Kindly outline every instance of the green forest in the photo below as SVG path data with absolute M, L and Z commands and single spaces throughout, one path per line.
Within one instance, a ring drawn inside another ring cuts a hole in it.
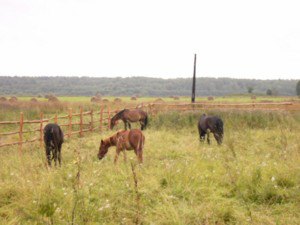
M 0 95 L 16 95 L 20 96 L 52 94 L 59 96 L 92 96 L 98 93 L 104 96 L 130 96 L 134 95 L 143 96 L 189 96 L 191 93 L 192 79 L 188 78 L 164 79 L 160 78 L 134 77 L 123 78 L 119 77 L 115 78 L 73 77 L 14 77 L 4 76 L 0 78 Z M 291 96 L 296 95 L 296 87 L 298 80 L 266 80 L 244 79 L 220 78 L 208 78 L 202 77 L 196 79 L 196 95 L 201 96 L 217 96 L 238 94 L 279 95 Z

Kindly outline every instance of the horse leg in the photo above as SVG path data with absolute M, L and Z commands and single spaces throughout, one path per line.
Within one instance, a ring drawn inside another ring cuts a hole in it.
M 139 151 L 137 155 L 139 163 L 143 163 L 143 152 L 141 151 Z
M 128 123 L 129 130 L 131 130 L 131 126 L 130 122 L 127 121 Z
M 58 156 L 59 166 L 61 166 L 61 149 L 62 145 L 61 143 L 58 147 Z
M 55 166 L 57 166 L 57 149 L 53 149 L 53 155 Z
M 143 155 L 142 150 L 138 149 L 135 149 L 134 151 L 137 157 L 139 163 L 143 163 Z
M 210 132 L 207 132 L 207 143 L 210 144 L 210 137 L 209 136 Z
M 46 147 L 46 155 L 47 161 L 49 166 L 51 167 L 51 148 L 47 146 Z
M 116 164 L 120 153 L 120 149 L 118 147 L 116 150 L 116 154 L 114 160 L 115 165 Z
M 141 121 L 140 120 L 141 130 L 144 130 L 144 123 L 145 122 Z
M 124 161 L 126 164 L 127 161 L 126 150 L 123 150 Z

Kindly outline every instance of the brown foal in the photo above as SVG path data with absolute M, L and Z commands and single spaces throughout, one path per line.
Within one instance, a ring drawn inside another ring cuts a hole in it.
M 126 155 L 125 150 L 134 150 L 134 151 L 137 156 L 139 162 L 142 163 L 143 161 L 143 150 L 145 139 L 145 138 L 141 130 L 137 129 L 133 129 L 131 130 L 123 130 L 116 133 L 110 137 L 103 140 L 101 140 L 101 141 L 98 154 L 99 161 L 100 160 L 105 156 L 108 151 L 109 147 L 114 146 L 116 146 L 116 153 L 114 161 L 116 163 L 118 159 L 118 157 L 121 151 L 123 151 L 124 155 L 124 159 L 126 162 Z

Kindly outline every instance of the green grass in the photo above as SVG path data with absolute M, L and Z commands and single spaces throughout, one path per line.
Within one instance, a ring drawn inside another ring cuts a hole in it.
M 105 158 L 100 162 L 96 156 L 101 138 L 110 136 L 113 132 L 87 134 L 82 138 L 67 140 L 63 147 L 63 164 L 61 168 L 46 169 L 45 164 L 45 152 L 38 144 L 26 145 L 22 158 L 18 158 L 18 151 L 16 147 L 2 148 L 0 156 L 0 224 L 72 224 L 114 224 L 134 224 L 137 220 L 144 224 L 300 224 L 299 206 L 300 202 L 300 175 L 299 162 L 300 145 L 298 140 L 300 133 L 299 113 L 231 112 L 210 111 L 211 114 L 219 114 L 225 122 L 225 137 L 223 146 L 218 146 L 214 139 L 211 145 L 199 142 L 196 124 L 199 113 L 171 114 L 162 114 L 150 119 L 150 127 L 144 132 L 146 139 L 144 154 L 144 164 L 136 165 L 137 160 L 133 152 L 127 152 L 128 163 L 124 163 L 122 153 L 117 165 L 113 164 L 115 149 L 111 148 Z M 135 165 L 138 184 L 135 190 L 131 162 Z

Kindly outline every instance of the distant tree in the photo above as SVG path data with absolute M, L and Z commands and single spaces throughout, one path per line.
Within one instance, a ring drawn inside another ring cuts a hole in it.
M 247 86 L 248 93 L 251 94 L 253 92 L 254 88 L 250 86 L 248 88 Z
M 271 89 L 267 89 L 266 94 L 267 95 L 271 96 L 273 94 Z
M 299 98 L 300 96 L 300 79 L 297 83 L 296 88 L 296 92 Z

